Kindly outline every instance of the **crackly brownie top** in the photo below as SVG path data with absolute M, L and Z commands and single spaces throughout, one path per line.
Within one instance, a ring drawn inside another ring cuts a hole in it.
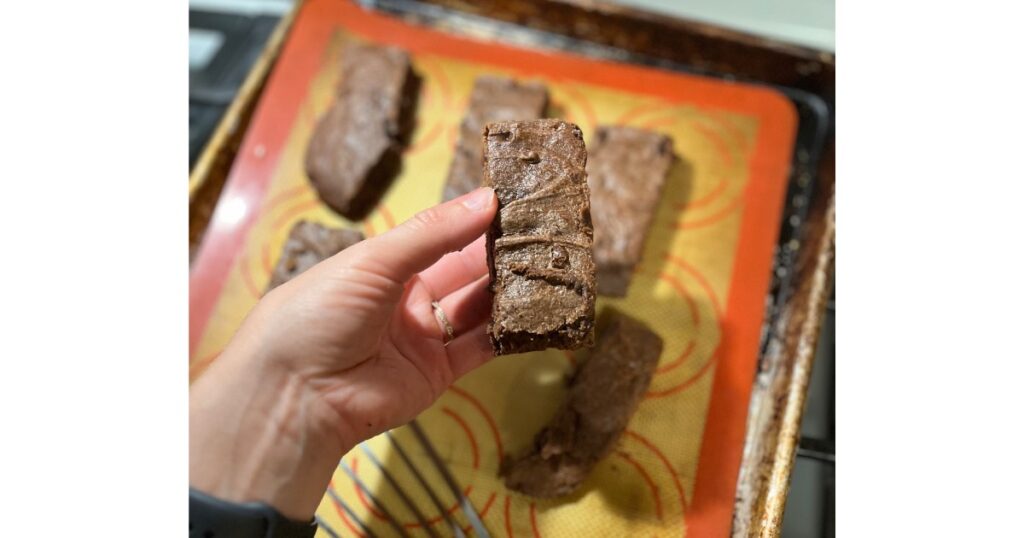
M 589 335 L 594 314 L 594 266 L 591 252 L 593 231 L 590 219 L 589 190 L 586 181 L 586 152 L 581 131 L 577 126 L 560 120 L 489 123 L 484 132 L 485 156 L 484 169 L 485 183 L 493 187 L 499 201 L 499 213 L 490 232 L 493 245 L 489 252 L 495 293 L 493 317 L 497 333 L 529 333 L 541 335 L 574 326 Z

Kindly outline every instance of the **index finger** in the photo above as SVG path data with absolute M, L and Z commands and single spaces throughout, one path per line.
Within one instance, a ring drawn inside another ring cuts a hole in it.
M 454 200 L 429 208 L 384 234 L 357 244 L 345 251 L 357 268 L 379 275 L 399 283 L 404 283 L 436 262 L 446 254 L 460 250 L 484 233 L 493 219 L 497 206 L 497 200 L 491 188 L 481 188 Z
M 445 255 L 436 263 L 419 274 L 419 278 L 426 286 L 430 293 L 432 299 L 439 300 L 453 292 L 479 279 L 488 273 L 485 248 L 485 237 L 481 236 L 468 246 L 461 250 Z

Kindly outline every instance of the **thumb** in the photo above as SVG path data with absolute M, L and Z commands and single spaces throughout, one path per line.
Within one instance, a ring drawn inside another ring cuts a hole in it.
M 424 210 L 395 228 L 377 237 L 357 244 L 359 251 L 354 254 L 359 263 L 364 268 L 399 283 L 405 283 L 416 274 L 432 265 L 447 253 L 460 250 L 482 235 L 493 220 L 498 203 L 491 187 L 483 187 L 453 200 Z

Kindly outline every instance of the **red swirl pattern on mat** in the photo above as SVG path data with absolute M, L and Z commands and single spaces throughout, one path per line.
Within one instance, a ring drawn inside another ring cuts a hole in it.
M 626 452 L 619 450 L 614 453 L 635 468 L 638 473 L 650 489 L 655 507 L 656 515 L 659 521 L 664 521 L 663 512 L 659 489 L 650 474 L 642 465 Z
M 270 249 L 268 243 L 264 242 L 261 246 L 260 251 L 260 258 L 261 266 L 264 272 L 269 275 L 273 271 L 273 266 L 270 257 Z
M 262 292 L 259 286 L 256 284 L 255 279 L 252 273 L 251 265 L 252 265 L 250 256 L 246 255 L 241 261 L 240 268 L 239 268 L 242 280 L 246 290 L 254 299 L 259 300 L 262 296 Z
M 529 513 L 530 523 L 534 538 L 540 538 L 540 534 L 538 529 L 536 517 L 536 507 L 534 502 L 531 502 L 529 506 Z
M 635 106 L 625 111 L 619 115 L 613 123 L 617 125 L 627 126 L 632 125 L 638 125 L 641 117 L 653 112 L 662 113 L 666 111 L 666 102 L 658 101 Z
M 461 119 L 469 105 L 469 93 L 452 97 L 449 112 L 456 113 L 451 116 L 452 124 L 456 129 L 455 134 L 458 134 L 461 123 Z
M 423 88 L 418 108 L 421 112 L 427 110 L 445 110 L 451 101 L 451 87 L 442 67 L 433 58 L 423 57 L 418 60 L 418 66 L 422 72 Z M 417 124 L 413 138 L 407 147 L 403 148 L 403 155 L 411 155 L 424 151 L 443 138 L 446 129 L 444 121 L 446 115 L 440 114 L 433 119 L 431 114 L 419 113 L 416 121 L 430 120 L 430 125 Z
M 471 466 L 474 471 L 480 470 L 482 463 L 482 452 L 479 440 L 470 422 L 458 407 L 447 405 L 442 405 L 439 412 L 451 419 L 455 427 L 463 432 L 471 455 Z M 450 390 L 453 396 L 469 404 L 468 409 L 474 409 L 486 423 L 493 436 L 494 450 L 499 456 L 499 463 L 504 456 L 504 448 L 494 420 L 490 413 L 476 397 L 463 389 L 453 386 Z M 383 520 L 387 517 L 376 507 L 372 501 L 353 481 L 349 481 L 351 485 L 351 490 L 362 506 L 377 519 Z M 481 510 L 477 500 L 472 502 L 480 510 L 479 515 L 483 518 L 494 503 L 497 493 L 491 491 Z M 354 454 L 347 457 L 353 472 L 357 475 L 361 474 L 360 458 Z M 423 526 L 417 521 L 402 521 L 402 525 L 407 528 L 417 528 Z M 474 484 L 467 484 L 464 489 L 464 494 L 468 499 L 474 491 Z M 452 514 L 460 509 L 458 502 L 453 502 L 445 511 Z M 433 525 L 443 521 L 442 515 L 427 519 L 428 524 Z M 415 490 L 417 486 L 409 486 L 409 488 Z M 339 512 L 344 520 L 345 515 Z M 352 531 L 352 526 L 346 523 Z M 477 492 L 481 495 L 487 494 Z
M 505 527 L 506 533 L 508 538 L 514 538 L 514 534 L 513 529 L 511 523 L 511 497 L 506 493 L 505 498 L 504 515 Z
M 271 229 L 275 230 L 279 230 L 283 227 L 292 223 L 305 213 L 320 206 L 320 199 L 309 199 L 296 204 L 286 209 L 276 218 L 271 222 Z
M 693 121 L 691 127 L 713 146 L 721 168 L 715 168 L 712 177 L 717 181 L 710 192 L 697 199 L 675 205 L 682 213 L 681 220 L 670 223 L 671 228 L 689 230 L 703 227 L 718 223 L 731 215 L 744 204 L 743 191 L 733 192 L 732 196 L 719 203 L 731 186 L 735 189 L 741 185 L 726 178 L 741 175 L 737 165 L 739 160 L 745 152 L 743 139 L 728 141 L 723 137 L 720 123 L 712 122 L 713 127 L 701 121 Z M 700 214 L 703 209 L 711 210 L 711 215 Z
M 709 298 L 713 307 L 720 324 L 723 313 L 722 303 L 707 278 L 690 263 L 681 257 L 671 254 L 665 254 L 664 259 L 668 261 L 674 266 L 679 268 L 688 273 L 700 286 Z
M 350 480 L 350 485 L 354 493 L 362 506 L 368 510 L 376 519 L 383 521 L 387 521 L 387 517 L 375 505 L 357 485 L 355 482 Z M 353 455 L 350 459 L 350 466 L 354 474 L 359 475 L 359 458 Z M 446 513 L 450 515 L 460 509 L 459 501 L 455 501 L 445 509 Z M 398 522 L 406 528 L 418 528 L 423 526 L 417 521 Z M 439 514 L 425 520 L 430 526 L 440 522 L 445 518 Z M 468 498 L 473 491 L 473 485 L 468 485 L 463 490 L 463 494 Z
M 579 109 L 581 117 L 577 119 L 575 114 L 570 111 L 568 107 L 563 104 L 563 110 L 573 115 L 576 124 L 585 130 L 588 130 L 596 127 L 598 122 L 597 115 L 589 97 L 581 92 L 570 81 L 561 81 L 560 89 L 571 97 L 571 102 L 574 107 Z M 582 119 L 582 124 L 578 121 Z
M 470 444 L 473 458 L 473 469 L 479 469 L 479 462 L 480 458 L 478 445 L 475 437 L 465 420 L 457 412 L 446 406 L 443 406 L 441 411 L 454 420 L 465 433 Z
M 675 125 L 679 122 L 676 118 L 668 117 L 662 117 L 658 118 L 654 118 L 640 123 L 639 126 L 647 129 L 656 130 L 663 127 L 670 127 Z
M 676 209 L 683 211 L 692 210 L 708 206 L 718 198 L 726 189 L 728 182 L 725 178 L 720 175 L 716 177 L 716 183 L 710 192 L 697 199 L 688 201 L 681 204 L 676 204 Z
M 444 70 L 440 63 L 432 57 L 428 56 L 420 56 L 420 66 L 429 74 L 425 78 L 433 81 L 437 83 L 440 94 L 440 107 L 447 108 L 451 105 L 453 96 L 452 87 Z
M 386 520 L 386 517 L 383 512 L 379 511 L 372 502 L 367 499 L 364 492 L 357 485 L 353 480 L 350 484 L 360 502 L 372 515 L 381 520 Z M 354 474 L 359 475 L 359 458 L 353 455 L 350 459 L 350 466 Z
M 504 460 L 504 449 L 498 428 L 494 419 L 488 410 L 471 394 L 455 385 L 452 385 L 449 389 L 449 391 L 469 402 L 472 406 L 478 410 L 488 424 L 494 439 L 497 451 L 497 461 L 500 462 Z
M 458 142 L 458 138 L 460 129 L 458 124 L 450 124 L 446 130 L 446 143 L 449 150 L 453 152 Z
M 268 198 L 261 208 L 261 216 L 271 217 L 270 232 L 262 234 L 262 242 L 260 249 L 262 275 L 266 281 L 273 269 L 271 246 L 272 239 L 276 233 L 281 231 L 282 226 L 291 224 L 293 220 L 306 211 L 319 205 L 310 186 L 306 184 L 301 184 L 284 190 Z M 261 293 L 255 297 L 261 297 Z
M 375 236 L 379 233 L 377 228 L 373 223 L 373 217 L 380 216 L 384 222 L 385 228 L 383 231 L 389 230 L 395 226 L 395 221 L 392 213 L 384 203 L 380 202 L 375 208 L 372 214 L 363 221 L 362 226 L 363 232 L 366 238 L 370 238 Z
M 349 519 L 343 508 L 340 505 L 334 498 L 333 496 L 330 496 L 331 505 L 335 510 L 337 514 L 345 525 L 353 535 L 359 538 L 365 538 L 365 536 Z M 335 490 L 334 480 L 331 480 L 328 485 L 328 489 Z
M 706 277 L 689 263 L 676 255 L 666 254 L 662 257 L 669 262 L 669 268 L 681 270 L 687 279 L 696 282 L 704 296 L 711 306 L 711 320 L 703 320 L 695 298 L 683 281 L 682 275 L 677 275 L 664 271 L 657 275 L 658 280 L 667 283 L 686 303 L 693 323 L 695 334 L 702 335 L 714 334 L 700 327 L 709 323 L 716 327 L 719 338 L 723 331 L 721 303 Z M 645 400 L 676 394 L 691 386 L 709 371 L 719 344 L 703 346 L 698 359 L 705 362 L 694 372 L 689 374 L 683 373 L 683 378 L 669 387 L 657 386 L 672 382 L 670 376 L 691 358 L 698 348 L 696 340 L 691 340 L 676 359 L 671 362 L 659 365 L 652 386 L 645 395 Z
M 680 481 L 678 474 L 665 455 L 655 444 L 645 437 L 634 431 L 628 429 L 623 433 L 627 437 L 637 441 L 655 455 L 655 456 L 664 466 L 667 473 L 671 478 L 676 491 L 679 497 L 681 510 L 685 514 L 688 510 L 688 502 Z
M 274 211 L 282 204 L 295 198 L 307 193 L 312 194 L 311 189 L 307 184 L 301 184 L 284 190 L 272 196 L 268 197 L 266 201 L 262 204 L 261 214 L 269 214 Z
M 718 131 L 710 128 L 699 121 L 694 121 L 691 125 L 697 131 L 707 139 L 714 146 L 716 153 L 723 164 L 726 170 L 733 170 L 735 166 L 735 159 L 729 145 L 722 137 Z
M 696 341 L 691 340 L 681 354 L 671 362 L 667 364 L 661 365 L 656 369 L 655 373 L 658 374 L 666 373 L 676 368 L 685 362 L 692 354 L 696 347 Z
M 439 90 L 435 89 L 429 77 L 424 77 L 423 80 L 421 92 L 417 106 L 427 110 L 435 106 L 441 107 L 444 105 L 439 98 L 438 95 Z
M 574 112 L 566 106 L 563 102 L 551 99 L 549 106 L 552 109 L 556 111 L 561 111 L 562 119 L 570 123 L 578 125 L 580 124 L 580 120 Z
M 445 517 L 438 515 L 426 519 L 426 521 L 429 526 L 433 526 L 443 521 Z M 458 502 L 454 502 L 451 506 L 446 509 L 446 513 L 450 516 L 460 509 L 460 506 Z M 419 528 L 423 526 L 417 521 L 412 522 L 406 522 L 402 524 L 406 528 Z M 468 498 L 470 493 L 474 490 L 469 486 L 464 489 L 464 495 Z M 484 513 L 480 513 L 481 517 L 485 515 Z M 492 493 L 492 498 L 496 494 Z
M 728 190 L 731 182 L 721 175 L 729 172 L 723 171 L 714 176 L 717 180 L 710 193 L 682 204 L 676 204 L 676 208 L 681 211 L 682 219 L 668 223 L 677 230 L 691 230 L 717 223 L 729 216 L 743 204 L 743 192 L 735 193 L 723 203 L 719 203 Z M 701 209 L 709 209 L 713 211 L 710 215 L 699 215 Z M 729 163 L 726 169 L 731 171 L 733 166 Z M 720 140 L 717 136 L 713 139 Z M 729 155 L 726 150 L 725 155 Z M 697 215 L 693 215 L 695 211 Z
M 431 146 L 434 142 L 438 140 L 443 131 L 443 125 L 436 123 L 424 131 L 418 131 L 424 134 L 413 139 L 402 151 L 405 155 L 413 154 L 424 150 Z
M 729 216 L 738 208 L 743 205 L 744 199 L 741 195 L 737 195 L 722 209 L 709 216 L 687 221 L 672 223 L 674 228 L 682 230 L 690 230 L 715 224 Z
M 482 521 L 486 516 L 489 510 L 493 504 L 496 498 L 497 494 L 492 492 L 484 506 L 478 514 Z M 468 537 L 472 528 L 471 524 L 463 527 L 463 531 Z
M 378 208 L 378 210 L 384 221 L 389 230 L 396 226 L 396 222 L 391 212 L 386 205 L 382 203 Z
M 371 221 L 368 219 L 364 221 L 362 228 L 365 237 L 370 238 L 376 236 L 376 230 Z
M 658 279 L 668 283 L 686 303 L 694 324 L 700 326 L 700 319 L 699 310 L 694 299 L 682 283 L 672 275 L 663 272 L 658 275 Z
M 751 139 L 736 126 L 730 115 L 722 111 L 716 110 L 708 110 L 706 118 L 719 127 L 729 140 L 733 147 L 737 148 L 742 155 L 746 156 L 750 148 Z
M 710 192 L 697 199 L 675 205 L 682 213 L 683 220 L 669 223 L 671 228 L 688 230 L 715 224 L 726 218 L 743 204 L 742 192 L 737 193 L 722 204 L 718 203 L 731 184 L 725 177 L 737 173 L 736 167 L 739 156 L 746 154 L 747 139 L 729 122 L 722 117 L 712 120 L 696 120 L 687 123 L 692 129 L 711 144 L 719 164 L 713 173 L 716 181 Z M 648 103 L 631 108 L 620 114 L 615 123 L 621 125 L 633 125 L 649 129 L 667 128 L 679 124 L 680 118 L 674 116 L 680 109 L 668 107 L 663 103 Z M 713 212 L 709 215 L 699 215 L 686 221 L 697 209 L 708 209 Z M 727 131 L 728 141 L 721 131 Z
M 667 389 L 662 389 L 653 391 L 649 391 L 645 394 L 644 399 L 650 399 L 668 396 L 681 392 L 691 386 L 708 372 L 710 368 L 716 361 L 717 357 L 714 355 L 703 364 L 699 370 L 679 384 Z

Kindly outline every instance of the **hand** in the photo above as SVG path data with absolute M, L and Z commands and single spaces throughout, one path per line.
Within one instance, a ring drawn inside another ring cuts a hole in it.
M 226 500 L 267 502 L 289 518 L 310 519 L 340 458 L 358 442 L 409 421 L 435 401 L 453 381 L 493 356 L 485 330 L 491 308 L 483 236 L 498 206 L 492 190 L 485 188 L 425 211 L 385 234 L 362 242 L 321 263 L 263 297 L 217 361 L 190 388 L 190 485 Z M 431 305 L 437 301 L 455 336 L 446 346 L 446 331 Z

